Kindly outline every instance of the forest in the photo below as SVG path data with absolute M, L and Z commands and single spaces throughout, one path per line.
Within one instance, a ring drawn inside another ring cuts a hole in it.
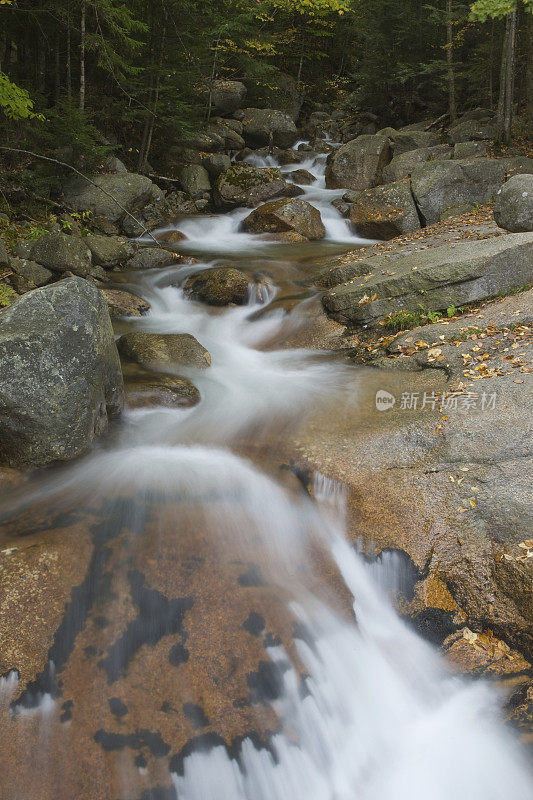
M 117 0 L 2 0 L 0 9 L 0 128 L 5 147 L 15 142 L 43 154 L 67 146 L 86 159 L 98 159 L 106 146 L 120 153 L 130 168 L 142 171 L 148 161 L 162 167 L 170 149 L 210 117 L 210 83 L 216 79 L 240 80 L 248 87 L 247 105 L 269 105 L 269 94 L 300 95 L 309 106 L 332 105 L 353 114 L 371 113 L 381 125 L 397 127 L 448 113 L 453 122 L 458 113 L 478 105 L 498 111 L 501 138 L 509 141 L 513 121 L 516 133 L 525 134 L 533 118 L 533 0 L 477 0 L 474 4 L 445 0 L 432 4 L 417 0 L 373 0 L 367 3 L 354 0 L 159 0 L 124 2 Z

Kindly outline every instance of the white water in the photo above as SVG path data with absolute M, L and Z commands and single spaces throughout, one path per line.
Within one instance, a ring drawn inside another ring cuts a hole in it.
M 206 511 L 205 532 L 222 552 L 228 547 L 248 555 L 252 542 L 268 553 L 269 579 L 288 595 L 287 613 L 300 621 L 307 631 L 306 641 L 296 639 L 298 655 L 306 670 L 305 692 L 295 665 L 281 646 L 267 648 L 267 656 L 278 666 L 282 692 L 272 703 L 281 724 L 266 750 L 245 739 L 236 761 L 221 746 L 185 757 L 182 773 L 171 775 L 179 800 L 484 800 L 532 800 L 533 783 L 518 746 L 501 721 L 498 698 L 488 686 L 454 677 L 434 650 L 403 624 L 380 587 L 379 566 L 367 567 L 346 539 L 343 487 L 316 474 L 313 497 L 289 492 L 251 463 L 230 451 L 235 436 L 258 437 L 294 420 L 335 394 L 338 402 L 354 402 L 358 375 L 305 351 L 259 349 L 300 323 L 280 311 L 252 319 L 260 304 L 214 312 L 185 298 L 181 289 L 168 285 L 169 270 L 144 274 L 135 286 L 152 305 L 151 312 L 131 325 L 148 332 L 191 332 L 212 354 L 211 370 L 188 373 L 201 390 L 202 403 L 187 411 L 159 409 L 128 412 L 117 443 L 113 450 L 98 452 L 27 497 L 29 503 L 60 495 L 80 499 L 131 492 L 140 504 L 156 496 L 179 498 L 201 505 L 204 497 L 217 504 L 216 522 Z M 243 210 L 222 217 L 190 220 L 180 224 L 196 251 L 207 242 L 221 254 L 258 246 L 257 238 L 237 232 Z M 354 618 L 342 617 L 311 591 L 300 568 L 313 569 L 309 553 L 317 549 L 334 561 L 353 599 Z M 0 679 L 0 714 L 16 691 L 16 678 Z M 305 193 L 323 211 L 327 190 L 319 184 Z M 175 280 L 206 264 L 171 272 Z

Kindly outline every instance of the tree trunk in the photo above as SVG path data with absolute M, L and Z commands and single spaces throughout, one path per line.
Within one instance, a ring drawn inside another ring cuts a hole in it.
M 526 77 L 526 117 L 530 131 L 533 127 L 533 13 L 527 13 L 526 32 L 526 50 L 527 54 Z
M 446 32 L 447 43 L 446 48 L 447 72 L 448 80 L 449 106 L 450 121 L 453 125 L 457 117 L 455 80 L 454 59 L 453 30 L 452 5 L 452 0 L 446 0 L 446 13 L 447 17 Z
M 79 98 L 79 107 L 82 112 L 85 108 L 86 81 L 85 74 L 85 45 L 86 23 L 86 0 L 82 0 L 81 9 L 80 32 L 80 75 Z
M 506 17 L 506 26 L 502 54 L 502 58 L 500 74 L 500 82 L 497 117 L 497 140 L 502 143 L 509 143 L 511 135 L 511 129 L 513 117 L 514 78 L 515 72 L 516 50 L 517 11 L 516 9 Z
M 68 101 L 71 102 L 72 98 L 72 77 L 71 54 L 71 30 L 70 5 L 68 8 L 67 28 L 66 43 L 66 84 Z

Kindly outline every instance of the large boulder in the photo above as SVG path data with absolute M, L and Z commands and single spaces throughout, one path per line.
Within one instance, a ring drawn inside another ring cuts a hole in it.
M 90 273 L 92 262 L 91 252 L 84 239 L 61 233 L 47 233 L 34 242 L 31 249 L 31 256 L 32 260 L 45 267 L 57 272 L 71 272 L 78 276 L 85 277 Z
M 253 148 L 269 145 L 271 133 L 274 144 L 281 148 L 289 148 L 297 141 L 298 133 L 292 118 L 284 112 L 269 108 L 264 109 L 254 108 L 246 108 L 243 123 L 244 129 L 243 133 L 246 144 Z
M 124 233 L 131 237 L 139 236 L 146 231 L 151 231 L 166 224 L 175 222 L 182 217 L 198 214 L 198 210 L 192 198 L 184 192 L 180 191 L 167 192 L 165 197 L 147 205 L 143 210 L 135 214 L 135 220 L 128 216 L 124 217 L 121 224 Z
M 125 215 L 125 211 L 132 213 L 141 209 L 149 203 L 161 198 L 163 194 L 147 176 L 133 173 L 116 173 L 95 175 L 90 176 L 92 182 L 78 176 L 71 178 L 65 185 L 63 190 L 65 203 L 71 208 L 78 212 L 90 211 L 97 217 L 102 217 L 111 222 L 116 223 L 120 222 Z
M 215 184 L 213 196 L 217 207 L 228 208 L 241 206 L 254 208 L 257 204 L 282 196 L 287 197 L 294 197 L 302 193 L 301 189 L 286 182 L 278 168 L 260 168 L 244 163 L 233 165 L 219 176 Z
M 453 151 L 449 145 L 443 144 L 430 147 L 424 147 L 408 151 L 399 155 L 395 155 L 389 164 L 384 168 L 382 177 L 384 183 L 389 183 L 400 180 L 410 176 L 413 170 L 418 164 L 436 160 L 444 160 L 452 157 Z
M 486 141 L 468 141 L 466 142 L 461 142 L 454 145 L 453 152 L 453 158 L 460 160 L 461 159 L 480 157 L 487 157 L 490 142 Z
M 511 177 L 498 192 L 494 209 L 495 221 L 500 227 L 513 232 L 524 232 L 533 231 L 533 174 L 522 174 Z
M 439 135 L 433 132 L 420 130 L 398 131 L 392 128 L 386 128 L 378 131 L 378 135 L 382 135 L 387 136 L 391 142 L 394 155 L 397 156 L 415 150 L 423 148 L 428 148 L 436 146 L 441 142 Z
M 467 241 L 409 253 L 397 252 L 374 256 L 357 264 L 361 274 L 373 274 L 372 278 L 366 280 L 357 278 L 331 289 L 324 295 L 323 302 L 328 313 L 339 322 L 361 325 L 374 323 L 391 313 L 403 310 L 418 311 L 421 305 L 425 310 L 442 310 L 452 306 L 456 307 L 515 289 L 531 280 L 531 265 L 533 261 L 533 233 L 520 233 L 476 241 Z
M 459 122 L 448 130 L 448 140 L 453 145 L 464 142 L 480 140 L 494 140 L 497 135 L 497 128 L 495 123 L 491 121 L 481 121 L 473 119 L 466 119 Z
M 245 85 L 239 81 L 225 80 L 215 80 L 209 85 L 203 89 L 202 93 L 206 98 L 210 95 L 212 109 L 221 114 L 230 114 L 243 106 L 247 91 Z
M 472 209 L 477 205 L 489 202 L 496 194 L 508 173 L 533 172 L 533 159 L 521 158 L 504 158 L 500 159 L 474 158 L 474 159 L 438 161 L 421 164 L 413 170 L 411 178 L 413 194 L 422 217 L 426 224 L 432 224 L 450 215 L 463 213 Z
M 361 193 L 352 205 L 349 217 L 357 232 L 361 237 L 380 239 L 390 239 L 417 230 L 421 225 L 417 210 L 412 195 L 409 181 L 406 180 L 367 190 Z
M 243 229 L 248 232 L 255 233 L 281 233 L 289 231 L 295 231 L 310 241 L 324 238 L 325 230 L 319 211 L 309 203 L 300 199 L 281 199 L 264 204 L 253 211 L 242 223 Z
M 0 370 L 2 377 L 0 384 L 0 462 L 13 466 L 20 465 L 42 466 L 55 461 L 66 461 L 88 452 L 95 437 L 106 431 L 109 418 L 121 413 L 123 398 L 123 380 L 106 302 L 96 287 L 77 276 L 27 293 L 0 314 Z
M 391 156 L 391 150 L 389 140 L 386 136 L 368 135 L 362 135 L 336 149 L 328 158 L 326 173 L 326 186 L 331 189 L 340 188 L 363 190 L 371 188 L 381 183 L 383 169 L 389 163 Z
M 211 186 L 207 170 L 202 165 L 190 164 L 183 167 L 180 172 L 179 177 L 182 188 L 188 195 L 194 199 L 200 198 L 211 191 Z
M 231 304 L 244 305 L 248 302 L 250 285 L 251 281 L 247 274 L 234 268 L 226 267 L 217 267 L 212 269 L 203 270 L 192 275 L 186 282 L 184 286 L 185 293 L 194 298 L 213 306 L 226 306 Z
M 146 367 L 154 364 L 175 365 L 200 369 L 207 369 L 211 364 L 211 357 L 208 351 L 190 334 L 164 334 L 150 333 L 143 331 L 137 331 L 121 336 L 117 343 L 120 354 L 129 360 Z

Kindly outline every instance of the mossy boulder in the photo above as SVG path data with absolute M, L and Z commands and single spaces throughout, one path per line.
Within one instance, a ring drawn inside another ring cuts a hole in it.
M 132 244 L 122 237 L 118 237 L 90 234 L 85 239 L 87 246 L 91 252 L 93 263 L 106 269 L 110 269 L 123 263 L 133 256 L 134 252 L 134 248 Z
M 122 335 L 116 344 L 120 354 L 127 359 L 146 367 L 155 364 L 175 365 L 200 369 L 207 369 L 211 364 L 211 357 L 208 351 L 190 334 L 160 334 L 138 331 Z
M 34 242 L 31 249 L 31 256 L 32 260 L 45 267 L 56 272 L 71 272 L 81 277 L 85 277 L 91 272 L 92 260 L 91 252 L 84 239 L 61 233 L 47 233 Z
M 295 197 L 303 192 L 298 187 L 285 181 L 279 169 L 275 168 L 260 168 L 244 163 L 239 163 L 233 165 L 219 176 L 214 186 L 214 199 L 217 206 L 223 208 L 240 207 L 254 207 L 261 203 L 281 196 L 286 197 Z
M 258 207 L 243 221 L 242 226 L 245 231 L 252 233 L 279 233 L 294 231 L 309 240 L 315 240 L 324 238 L 325 230 L 320 213 L 316 208 L 306 201 L 299 199 L 283 199 L 267 203 Z
M 250 279 L 247 274 L 237 269 L 228 267 L 217 267 L 212 269 L 203 270 L 192 275 L 186 282 L 184 288 L 185 293 L 194 298 L 213 306 L 226 306 L 232 304 L 243 305 L 247 303 L 249 295 Z

